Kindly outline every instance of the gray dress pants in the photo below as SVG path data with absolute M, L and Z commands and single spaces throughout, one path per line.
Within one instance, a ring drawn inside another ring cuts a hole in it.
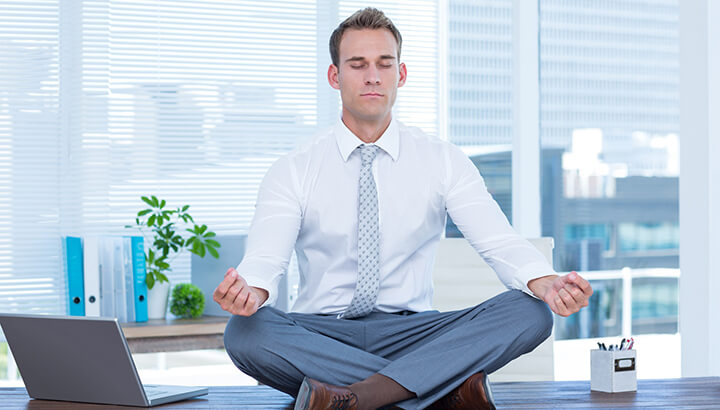
M 270 307 L 263 307 L 250 317 L 233 316 L 228 322 L 224 337 L 225 347 L 231 359 L 240 370 L 261 382 L 296 397 L 304 376 L 335 385 L 348 385 L 362 380 L 376 373 L 383 374 L 415 393 L 418 397 L 394 404 L 402 408 L 415 409 L 427 407 L 459 385 L 471 375 L 482 370 L 490 374 L 521 355 L 531 351 L 551 334 L 553 321 L 551 312 L 544 302 L 517 290 L 509 290 L 472 308 L 450 312 L 437 311 L 389 313 L 374 312 L 365 317 L 351 320 L 337 318 L 333 315 L 286 313 Z

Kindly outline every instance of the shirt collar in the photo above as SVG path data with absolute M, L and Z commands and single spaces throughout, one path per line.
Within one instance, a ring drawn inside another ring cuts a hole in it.
M 343 160 L 347 162 L 348 158 L 356 148 L 365 143 L 350 131 L 340 118 L 334 129 L 337 143 Z M 397 160 L 399 152 L 399 130 L 397 122 L 393 117 L 388 127 L 378 140 L 374 144 L 390 155 L 394 162 Z

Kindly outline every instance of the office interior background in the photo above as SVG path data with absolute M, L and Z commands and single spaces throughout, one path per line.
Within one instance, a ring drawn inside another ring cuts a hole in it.
M 680 377 L 681 367 L 681 248 L 680 199 L 681 93 L 680 0 L 583 0 L 241 1 L 24 0 L 0 2 L 0 311 L 64 314 L 67 308 L 61 237 L 66 235 L 127 234 L 143 195 L 154 194 L 174 203 L 190 203 L 194 217 L 219 234 L 246 233 L 252 217 L 256 193 L 262 177 L 274 160 L 311 138 L 317 129 L 333 124 L 339 116 L 339 95 L 327 85 L 328 39 L 336 24 L 356 10 L 371 4 L 384 10 L 403 33 L 402 59 L 408 66 L 408 83 L 401 88 L 394 113 L 399 120 L 461 146 L 481 171 L 493 196 L 521 234 L 555 238 L 554 262 L 557 272 L 580 271 L 596 289 L 589 308 L 568 318 L 555 318 L 556 357 L 587 350 L 599 339 L 649 335 L 645 364 L 660 360 L 655 376 Z M 557 379 L 589 379 L 566 357 L 555 364 Z M 190 281 L 190 255 L 176 260 L 170 280 L 175 283 Z M 6 344 L 0 342 L 0 378 L 17 378 L 8 364 Z M 461 235 L 448 219 L 447 236 Z

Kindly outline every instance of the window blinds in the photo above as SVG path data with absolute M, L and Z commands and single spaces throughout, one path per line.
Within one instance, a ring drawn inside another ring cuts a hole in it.
M 0 311 L 64 313 L 66 287 L 60 238 L 65 235 L 128 234 L 123 225 L 133 223 L 136 212 L 144 206 L 139 196 L 153 194 L 167 200 L 170 207 L 188 204 L 195 219 L 220 234 L 243 233 L 250 224 L 259 182 L 272 162 L 337 118 L 339 103 L 337 92 L 329 90 L 324 74 L 330 61 L 327 48 L 328 36 L 337 23 L 367 3 L 315 1 L 125 1 L 101 0 L 66 1 L 5 1 L 0 4 L 0 162 Z M 437 135 L 437 4 L 433 1 L 411 2 L 376 2 L 396 23 L 406 39 L 403 55 L 411 74 L 409 83 L 400 91 L 395 113 L 399 119 Z M 187 254 L 173 261 L 172 282 L 189 281 L 190 258 Z

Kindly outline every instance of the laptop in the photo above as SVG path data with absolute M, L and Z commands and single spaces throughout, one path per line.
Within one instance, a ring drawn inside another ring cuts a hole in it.
M 176 386 L 143 386 L 117 319 L 112 318 L 7 314 L 0 314 L 0 325 L 14 357 L 30 398 L 37 399 L 148 407 L 208 394 L 207 388 Z

